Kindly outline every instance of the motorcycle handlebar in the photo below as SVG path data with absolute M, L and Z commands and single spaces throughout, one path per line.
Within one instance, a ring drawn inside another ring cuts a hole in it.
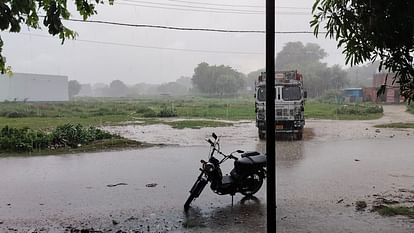
M 214 142 L 212 141 L 210 140 L 212 139 L 206 139 L 207 142 L 212 146 L 214 146 Z

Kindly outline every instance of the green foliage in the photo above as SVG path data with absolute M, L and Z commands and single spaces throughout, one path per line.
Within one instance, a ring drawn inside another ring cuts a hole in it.
M 128 87 L 120 80 L 115 80 L 110 83 L 108 91 L 109 91 L 109 96 L 114 97 L 126 97 L 128 93 Z
M 375 212 L 376 210 L 380 215 L 387 216 L 392 216 L 399 215 L 411 217 L 414 217 L 414 207 L 400 206 L 389 206 L 381 205 L 374 208 Z
M 70 80 L 68 83 L 68 90 L 69 98 L 72 98 L 79 93 L 81 89 L 81 85 L 78 81 L 74 80 Z
M 84 144 L 88 144 L 95 141 L 107 139 L 119 139 L 120 137 L 109 133 L 94 127 L 84 127 L 80 125 L 64 124 L 66 125 L 58 126 L 56 129 L 49 133 L 43 131 L 30 129 L 26 127 L 19 129 L 6 126 L 0 130 L 0 151 L 19 152 L 28 152 L 50 148 L 56 148 L 63 147 L 76 148 Z
M 60 147 L 61 146 L 68 146 L 72 148 L 75 148 L 82 144 L 86 144 L 92 142 L 96 140 L 109 139 L 115 137 L 109 133 L 93 127 L 85 128 L 81 124 L 76 125 L 68 124 L 64 124 L 66 125 L 58 126 L 52 133 L 52 145 Z
M 167 105 L 163 105 L 158 115 L 160 117 L 176 117 L 178 116 L 176 110 L 171 106 L 172 107 L 168 107 Z
M 313 7 L 313 19 L 310 23 L 314 30 L 314 34 L 317 36 L 321 27 L 327 30 L 325 37 L 334 38 L 338 43 L 338 47 L 344 48 L 343 52 L 346 58 L 346 63 L 352 65 L 362 64 L 367 61 L 380 61 L 379 70 L 395 73 L 394 79 L 400 87 L 401 93 L 404 97 L 410 101 L 414 98 L 414 69 L 413 65 L 414 33 L 414 2 L 405 0 L 396 0 L 392 1 L 386 0 L 364 1 L 342 0 L 316 0 Z M 385 88 L 381 88 L 380 92 L 385 90 Z
M 331 103 L 315 101 L 307 101 L 305 107 L 305 117 L 308 118 L 326 119 L 347 120 L 364 120 L 375 119 L 379 118 L 383 115 L 383 111 L 382 106 L 370 104 L 362 104 L 340 105 Z
M 162 85 L 158 86 L 157 91 L 162 94 L 175 95 L 183 95 L 188 93 L 188 88 L 176 82 L 167 82 L 169 83 L 160 84 Z
M 383 113 L 383 107 L 379 105 L 363 104 L 351 104 L 349 105 L 342 105 L 341 107 L 337 108 L 336 112 L 339 114 L 348 115 L 360 115 L 376 113 Z
M 233 98 L 216 98 L 194 97 L 189 96 L 187 97 L 172 97 L 168 99 L 157 97 L 143 97 L 139 99 L 120 99 L 97 98 L 79 99 L 76 101 L 57 103 L 20 103 L 16 102 L 0 103 L 0 126 L 10 125 L 10 127 L 21 128 L 28 127 L 32 129 L 39 129 L 51 131 L 58 126 L 69 123 L 73 125 L 81 124 L 85 126 L 95 126 L 112 125 L 124 122 L 141 120 L 139 119 L 146 117 L 143 121 L 151 123 L 149 118 L 159 117 L 159 113 L 164 107 L 169 108 L 173 106 L 173 113 L 177 114 L 176 116 L 182 118 L 200 118 L 234 120 L 255 120 L 254 101 L 253 96 L 249 96 Z M 332 119 L 371 119 L 381 117 L 382 114 L 354 115 L 344 115 L 338 114 L 334 111 L 341 105 L 330 103 L 323 103 L 315 101 L 307 101 L 305 107 L 305 114 L 307 118 Z M 7 118 L 4 114 L 10 112 L 15 112 L 24 113 L 27 117 L 15 118 Z M 167 114 L 171 116 L 176 114 Z
M 329 90 L 338 90 L 343 88 L 350 83 L 346 77 L 346 73 L 338 64 L 328 68 L 327 64 L 322 62 L 322 61 L 327 55 L 325 51 L 317 44 L 311 43 L 304 45 L 300 42 L 288 42 L 277 55 L 276 64 L 276 70 L 297 70 L 304 75 L 304 86 L 308 93 L 308 97 L 319 97 Z
M 67 0 L 2 0 L 0 3 L 1 14 L 0 12 L 0 31 L 19 32 L 24 24 L 30 28 L 37 29 L 41 28 L 38 21 L 42 18 L 43 25 L 48 29 L 49 34 L 54 35 L 52 36 L 58 35 L 63 44 L 66 38 L 73 39 L 78 35 L 73 31 L 65 26 L 62 21 L 70 18 L 71 15 L 68 9 Z M 105 0 L 75 0 L 76 9 L 83 18 L 85 20 L 91 16 L 96 14 L 95 8 L 97 4 L 103 4 Z M 2 74 L 10 72 L 10 68 L 6 66 L 6 59 L 3 55 L 2 49 L 4 44 L 0 36 L 0 71 Z M 114 0 L 108 0 L 109 4 L 113 4 Z
M 3 151 L 13 151 L 20 152 L 31 151 L 35 149 L 41 149 L 46 148 L 51 140 L 51 136 L 41 131 L 35 131 L 28 128 L 17 129 L 15 128 L 10 128 L 6 126 L 0 130 L 0 149 Z
M 194 129 L 199 129 L 205 127 L 224 127 L 234 125 L 231 123 L 223 122 L 219 121 L 203 120 L 182 120 L 178 121 L 168 122 L 167 124 L 174 128 L 179 129 L 189 128 Z
M 230 96 L 235 94 L 239 91 L 243 89 L 245 85 L 244 80 L 244 74 L 241 73 L 228 66 L 220 65 L 222 66 L 211 66 L 206 62 L 201 63 L 195 68 L 194 73 L 192 80 L 194 87 L 198 89 L 202 93 L 210 95 L 219 95 Z
M 403 129 L 414 128 L 414 123 L 397 122 L 396 123 L 392 123 L 376 125 L 373 127 L 382 128 L 396 128 Z

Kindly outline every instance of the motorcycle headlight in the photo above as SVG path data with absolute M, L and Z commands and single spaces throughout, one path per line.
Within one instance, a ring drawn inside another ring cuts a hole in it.
M 205 163 L 203 166 L 203 170 L 209 173 L 213 172 L 214 170 L 215 169 L 213 164 L 209 163 Z

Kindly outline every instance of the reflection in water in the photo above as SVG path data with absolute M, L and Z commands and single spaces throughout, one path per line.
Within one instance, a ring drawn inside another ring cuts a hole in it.
M 264 228 L 265 220 L 264 216 L 266 211 L 265 204 L 262 204 L 258 198 L 253 196 L 254 197 L 245 197 L 237 204 L 224 207 L 213 207 L 209 210 L 203 210 L 197 207 L 191 207 L 188 212 L 184 212 L 184 216 L 183 227 L 187 229 L 193 229 L 202 228 L 207 226 L 214 229 L 218 232 L 224 231 L 226 229 L 232 229 L 236 226 L 245 230 L 251 230 L 246 232 L 261 232 L 260 228 Z
M 303 159 L 304 155 L 304 141 L 277 141 L 276 144 L 276 157 L 277 161 L 292 161 L 299 160 Z M 266 149 L 266 142 L 264 141 L 259 141 L 257 145 L 256 146 L 256 150 L 262 153 L 265 153 Z

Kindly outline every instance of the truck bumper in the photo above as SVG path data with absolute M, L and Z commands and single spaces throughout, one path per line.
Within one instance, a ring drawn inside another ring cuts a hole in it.
M 278 133 L 297 133 L 302 131 L 304 127 L 305 123 L 305 121 L 303 120 L 297 120 L 293 121 L 276 121 L 275 132 Z M 257 128 L 258 126 L 259 131 L 264 132 L 266 131 L 266 122 L 264 121 L 257 121 L 256 124 Z

